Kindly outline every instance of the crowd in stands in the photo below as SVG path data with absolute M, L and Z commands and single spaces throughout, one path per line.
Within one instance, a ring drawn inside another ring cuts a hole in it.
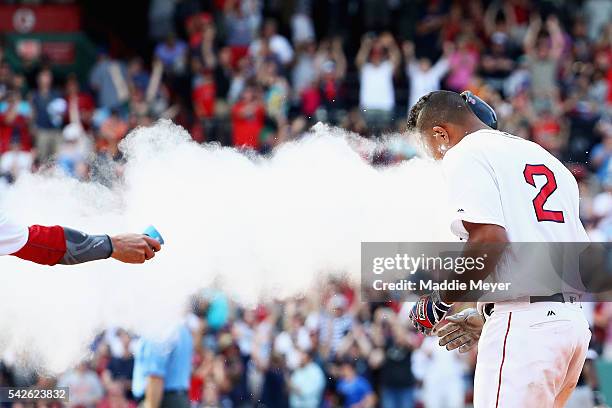
M 608 0 L 542 1 L 515 0 L 475 1 L 426 0 L 416 1 L 389 0 L 381 6 L 370 0 L 272 2 L 254 0 L 196 1 L 156 1 L 150 2 L 149 16 L 151 55 L 137 52 L 119 58 L 102 43 L 88 77 L 57 74 L 45 58 L 21 70 L 8 63 L 0 46 L 0 173 L 5 183 L 14 181 L 20 174 L 53 165 L 74 178 L 110 183 L 121 174 L 122 155 L 117 145 L 133 127 L 152 124 L 159 118 L 169 118 L 187 128 L 197 142 L 211 142 L 269 153 L 277 144 L 300 137 L 319 120 L 371 138 L 404 129 L 407 110 L 422 95 L 435 89 L 470 90 L 496 107 L 501 129 L 536 142 L 567 163 L 581 183 L 583 220 L 598 240 L 612 237 L 609 165 L 612 148 L 611 90 L 612 44 L 611 4 Z M 413 156 L 404 149 L 393 149 L 375 157 L 375 164 L 392 163 Z
M 580 183 L 582 220 L 593 240 L 612 240 L 612 0 L 539 1 L 519 0 L 470 1 L 428 0 L 261 1 L 255 0 L 175 1 L 151 0 L 149 12 L 151 55 L 118 56 L 103 43 L 88 77 L 58 76 L 51 65 L 42 60 L 37 69 L 23 72 L 9 65 L 0 46 L 0 182 L 10 184 L 22 174 L 51 166 L 79 180 L 112 184 L 121 174 L 123 159 L 118 145 L 130 130 L 166 117 L 186 127 L 197 142 L 214 142 L 267 154 L 278 144 L 298 138 L 319 120 L 370 138 L 404 130 L 407 110 L 423 94 L 437 89 L 470 90 L 491 104 L 497 111 L 500 129 L 538 143 L 568 165 Z M 281 300 L 247 309 L 232 303 L 222 293 L 197 297 L 190 320 L 197 340 L 190 397 L 195 407 L 415 407 L 461 407 L 470 397 L 475 355 L 450 353 L 410 329 L 402 304 L 367 304 L 359 302 L 355 289 L 343 281 L 331 281 L 316 299 L 311 297 Z M 71 385 L 80 391 L 71 396 L 72 407 L 135 407 L 129 391 L 135 334 L 109 328 L 92 346 L 93 358 L 59 377 L 58 383 Z M 612 304 L 598 303 L 587 306 L 594 334 L 593 347 L 600 357 L 612 360 Z M 0 365 L 0 383 L 30 383 L 34 380 L 5 363 Z M 373 160 L 378 166 L 411 157 L 392 150 Z M 587 375 L 579 386 L 593 388 L 597 384 Z
M 206 289 L 194 294 L 185 323 L 193 331 L 194 345 L 191 378 L 188 395 L 193 407 L 204 408 L 222 407 L 301 408 L 335 407 L 432 408 L 469 407 L 472 396 L 476 349 L 464 354 L 448 351 L 438 346 L 436 337 L 426 337 L 415 331 L 407 317 L 411 304 L 395 302 L 375 303 L 361 302 L 358 289 L 340 276 L 329 278 L 310 294 L 286 299 L 270 299 L 252 307 L 245 307 L 229 299 L 221 291 Z M 70 388 L 70 407 L 126 408 L 138 406 L 130 390 L 139 339 L 136 335 L 120 328 L 110 328 L 98 335 L 92 343 L 90 356 L 75 367 L 55 378 L 42 375 L 16 364 L 13 358 L 0 359 L 0 385 L 49 387 L 55 385 Z M 609 330 L 612 310 L 609 303 L 587 303 L 584 308 L 592 324 L 594 335 L 586 366 L 601 355 L 608 359 L 612 356 L 612 337 Z M 576 395 L 595 401 L 598 380 L 592 369 L 584 372 L 579 381 Z M 568 407 L 595 407 L 590 405 L 570 400 Z

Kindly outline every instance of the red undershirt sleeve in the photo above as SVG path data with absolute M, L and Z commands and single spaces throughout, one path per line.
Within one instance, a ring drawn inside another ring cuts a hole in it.
M 27 243 L 19 250 L 11 255 L 18 257 L 22 259 L 45 265 L 55 265 L 62 259 L 66 251 L 66 241 L 63 227 L 59 226 L 53 226 L 49 227 L 37 225 L 33 225 L 28 228 L 29 234 Z

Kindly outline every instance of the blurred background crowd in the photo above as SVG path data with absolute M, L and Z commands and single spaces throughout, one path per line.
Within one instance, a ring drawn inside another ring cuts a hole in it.
M 6 353 L 0 361 L 0 386 L 70 387 L 70 407 L 133 408 L 142 403 L 142 379 L 161 375 L 168 384 L 185 381 L 179 388 L 189 405 L 169 404 L 161 407 L 183 408 L 187 406 L 202 408 L 230 407 L 289 408 L 349 407 L 358 408 L 458 408 L 471 406 L 476 349 L 464 354 L 439 347 L 435 336 L 426 337 L 415 331 L 407 317 L 411 304 L 398 302 L 372 303 L 361 302 L 358 288 L 341 276 L 334 276 L 323 281 L 307 295 L 284 299 L 269 300 L 247 307 L 234 302 L 221 291 L 209 288 L 199 291 L 192 297 L 188 314 L 177 324 L 190 338 L 165 345 L 163 361 L 174 367 L 160 373 L 150 366 L 150 360 L 160 361 L 151 348 L 151 341 L 121 328 L 107 328 L 92 341 L 88 357 L 72 369 L 55 377 L 42 374 L 19 364 L 17 355 Z M 612 303 L 585 303 L 583 307 L 592 325 L 593 339 L 579 383 L 567 408 L 606 407 L 603 389 L 610 386 L 610 371 L 598 366 L 612 358 L 612 337 L 609 329 L 612 317 Z M 61 405 L 39 403 L 37 407 L 56 407 Z M 143 367 L 148 367 L 149 375 L 142 377 Z M 468 305 L 456 304 L 458 310 Z M 29 407 L 23 403 L 12 407 Z
M 52 166 L 75 178 L 111 184 L 121 174 L 122 156 L 118 144 L 131 129 L 166 117 L 187 128 L 197 142 L 214 142 L 267 154 L 280 143 L 301 137 L 315 122 L 322 121 L 370 138 L 403 131 L 407 110 L 422 95 L 435 89 L 470 90 L 496 107 L 501 129 L 537 142 L 570 166 L 581 185 L 583 220 L 595 238 L 608 240 L 612 234 L 609 166 L 612 149 L 611 101 L 612 55 L 611 1 L 605 0 L 542 1 L 360 0 L 157 0 L 133 2 L 139 13 L 116 14 L 114 6 L 93 2 L 62 1 L 57 3 L 30 1 L 0 4 L 0 26 L 5 34 L 0 46 L 0 173 L 6 185 L 23 173 Z M 414 157 L 414 149 L 404 143 L 396 143 L 368 159 L 383 165 Z M 63 14 L 49 9 L 67 7 Z
M 470 90 L 497 109 L 500 129 L 537 142 L 569 166 L 581 188 L 581 217 L 593 240 L 612 240 L 612 0 L 179 0 L 136 0 L 127 10 L 115 2 L 63 1 L 3 1 L 0 5 L 0 189 L 27 173 L 39 170 L 59 171 L 77 179 L 112 185 L 121 177 L 123 160 L 118 144 L 131 129 L 166 117 L 187 128 L 196 142 L 214 142 L 268 155 L 275 146 L 300 137 L 320 120 L 372 139 L 403 130 L 408 109 L 423 94 L 437 89 Z M 461 407 L 470 400 L 475 355 L 448 353 L 409 329 L 401 304 L 363 304 L 349 283 L 333 279 L 314 297 L 279 300 L 246 310 L 219 293 L 197 295 L 188 322 L 195 339 L 189 398 L 197 407 L 317 407 L 322 406 L 371 407 Z M 52 381 L 73 386 L 72 406 L 128 407 L 136 405 L 130 392 L 136 335 L 116 328 L 105 331 L 92 345 L 92 358 L 56 379 L 38 378 L 14 365 L 8 355 L 0 365 L 0 385 Z M 604 363 L 612 360 L 612 304 L 596 303 L 585 306 L 594 330 L 592 353 L 577 392 L 592 400 L 593 389 L 612 387 L 612 369 Z M 391 165 L 416 155 L 406 140 L 366 158 L 376 165 Z

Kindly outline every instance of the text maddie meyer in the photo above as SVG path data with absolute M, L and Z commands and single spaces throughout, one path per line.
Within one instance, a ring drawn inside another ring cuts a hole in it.
M 372 286 L 375 291 L 432 291 L 436 290 L 441 291 L 465 291 L 469 290 L 482 291 L 493 293 L 497 291 L 508 291 L 511 284 L 510 282 L 485 282 L 482 280 L 471 280 L 469 282 L 462 282 L 458 280 L 447 280 L 440 282 L 424 279 L 416 281 L 410 281 L 405 279 L 393 282 L 387 282 L 379 279 L 373 281 Z

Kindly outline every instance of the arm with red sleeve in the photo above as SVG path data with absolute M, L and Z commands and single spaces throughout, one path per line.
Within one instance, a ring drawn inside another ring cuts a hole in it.
M 22 259 L 45 265 L 54 265 L 58 264 L 73 265 L 111 257 L 113 250 L 111 239 L 108 235 L 91 235 L 65 227 L 57 226 L 48 226 L 33 225 L 28 228 L 28 239 L 25 245 L 19 250 L 12 254 Z
M 64 231 L 62 227 L 58 226 L 46 227 L 38 225 L 34 225 L 27 228 L 27 240 L 23 246 L 18 250 L 10 254 L 11 255 L 40 264 L 47 265 L 55 265 L 62 259 L 66 251 L 66 244 Z M 3 232 L 0 229 L 0 234 Z
M 109 258 L 113 252 L 111 239 L 106 235 L 89 235 L 72 229 L 59 226 L 49 226 L 33 225 L 27 228 L 10 222 L 0 215 L 0 255 L 12 255 L 22 259 L 45 265 L 53 265 L 60 264 L 69 265 Z
M 70 228 L 58 226 L 45 226 L 35 225 L 28 227 L 21 226 L 10 222 L 0 213 L 0 255 L 12 255 L 22 259 L 45 265 L 73 265 L 112 257 L 117 260 L 126 263 L 142 263 L 153 258 L 156 252 L 162 249 L 160 242 L 153 238 L 142 234 L 124 234 L 111 237 L 107 235 L 90 235 Z

